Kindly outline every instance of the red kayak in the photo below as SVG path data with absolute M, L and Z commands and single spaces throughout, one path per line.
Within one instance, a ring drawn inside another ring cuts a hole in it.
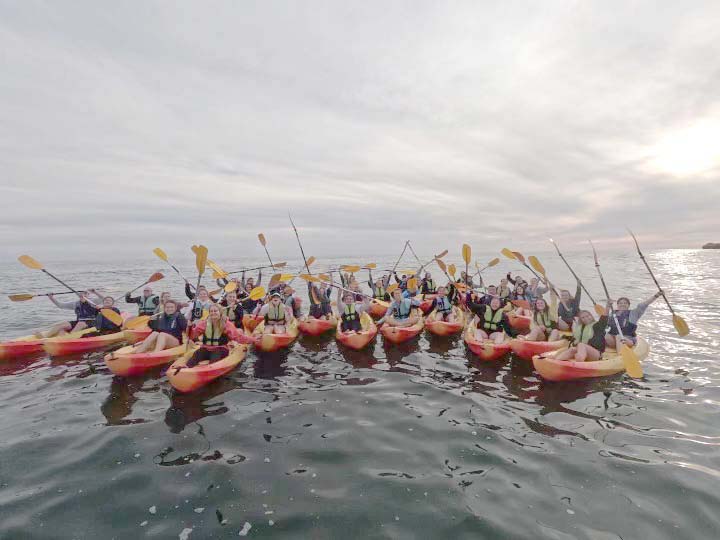
M 134 376 L 139 375 L 150 369 L 170 363 L 187 352 L 187 344 L 182 344 L 176 347 L 156 352 L 149 352 L 137 353 L 134 346 L 130 345 L 117 350 L 112 353 L 105 355 L 104 360 L 110 371 L 116 375 L 123 376 Z
M 333 315 L 328 319 L 319 319 L 312 317 L 308 317 L 298 320 L 298 328 L 303 334 L 311 336 L 318 336 L 336 327 L 338 321 Z
M 148 327 L 142 327 L 144 328 L 130 329 L 126 329 L 124 330 L 126 341 L 130 344 L 135 344 L 140 342 L 146 339 L 153 331 Z
M 40 353 L 43 351 L 43 347 L 44 339 L 38 339 L 31 335 L 17 338 L 0 343 L 0 360 L 18 359 Z
M 89 337 L 72 337 L 72 334 L 50 338 L 44 341 L 43 348 L 50 356 L 60 356 L 81 354 L 85 353 L 98 351 L 122 342 L 126 339 L 124 331 L 120 331 L 111 334 Z M 82 331 L 88 333 L 94 331 L 94 327 Z
M 263 319 L 262 317 L 251 315 L 253 314 L 244 314 L 243 319 L 243 326 L 248 334 L 252 333 L 257 326 Z
M 392 343 L 397 344 L 405 342 L 415 337 L 420 334 L 424 327 L 424 320 L 422 316 L 419 316 L 417 321 L 414 325 L 405 327 L 395 327 L 387 324 L 383 324 L 380 331 L 386 340 Z
M 510 352 L 510 343 L 506 341 L 498 344 L 491 340 L 481 340 L 476 337 L 476 328 L 471 323 L 467 328 L 464 334 L 464 340 L 470 350 L 483 361 L 493 361 L 501 358 Z
M 532 318 L 531 317 L 518 315 L 514 312 L 509 312 L 507 315 L 510 326 L 515 330 L 519 332 L 525 332 L 529 331 Z
M 436 315 L 436 311 L 434 311 L 425 319 L 425 328 L 431 333 L 440 336 L 447 336 L 461 332 L 465 324 L 465 315 L 463 311 L 456 307 L 453 307 L 453 312 L 455 316 L 455 322 L 448 322 L 440 320 L 435 320 Z
M 376 302 L 371 302 L 370 306 L 369 313 L 373 318 L 379 318 L 383 317 L 386 313 L 388 308 Z
M 547 341 L 531 341 L 520 339 L 512 339 L 510 342 L 510 347 L 515 355 L 524 360 L 531 361 L 533 356 L 568 347 L 568 341 L 563 339 L 549 342 Z
M 194 345 L 180 358 L 175 361 L 167 370 L 167 374 L 170 384 L 177 390 L 181 392 L 190 392 L 202 387 L 233 370 L 245 359 L 249 346 L 245 344 L 238 344 L 223 358 L 213 362 L 202 362 L 192 367 L 184 367 L 200 346 Z
M 299 334 L 297 322 L 297 319 L 293 319 L 290 323 L 286 325 L 286 332 L 282 334 L 274 334 L 264 333 L 265 324 L 264 321 L 257 325 L 251 337 L 257 349 L 264 352 L 274 352 L 281 349 L 289 347 L 295 340 Z
M 362 330 L 358 332 L 342 332 L 341 327 L 341 321 L 337 322 L 336 339 L 344 345 L 355 350 L 360 350 L 367 346 L 377 334 L 378 330 L 376 325 L 372 319 L 368 314 L 363 313 L 360 319 Z
M 433 300 L 437 297 L 437 294 L 425 294 L 421 296 L 422 299 L 419 307 L 425 316 L 430 312 L 432 308 L 432 304 Z

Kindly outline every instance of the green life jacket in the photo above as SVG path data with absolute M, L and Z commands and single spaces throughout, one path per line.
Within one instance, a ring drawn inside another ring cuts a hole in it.
M 504 312 L 502 308 L 499 309 L 493 313 L 491 308 L 489 306 L 485 309 L 484 316 L 483 329 L 492 331 L 496 331 L 502 319 Z
M 431 294 L 436 292 L 436 288 L 434 280 L 430 279 L 425 281 L 425 292 Z
M 203 344 L 208 345 L 216 346 L 220 345 L 224 345 L 228 343 L 228 338 L 224 332 L 224 328 L 216 329 L 214 325 L 208 320 L 206 324 L 205 331 L 203 337 Z
M 379 299 L 384 299 L 386 294 L 386 290 L 384 287 L 380 286 L 376 286 L 374 290 L 374 298 Z
M 574 338 L 576 343 L 581 343 L 588 344 L 592 338 L 594 334 L 594 323 L 587 325 L 583 325 L 579 323 L 575 323 L 572 330 Z
M 265 317 L 265 322 L 275 322 L 277 323 L 285 321 L 285 315 L 286 317 L 285 309 L 285 305 L 283 304 L 278 305 L 277 307 L 271 304 L 268 307 L 268 311 Z
M 151 315 L 155 314 L 157 295 L 152 295 L 145 297 L 141 295 L 139 299 L 139 315 Z
M 537 325 L 546 329 L 551 329 L 554 327 L 554 323 L 548 314 L 544 312 L 536 312 L 534 316 L 534 321 Z

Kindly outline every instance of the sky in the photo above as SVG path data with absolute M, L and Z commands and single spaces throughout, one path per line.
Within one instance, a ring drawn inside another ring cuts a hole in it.
M 0 0 L 0 258 L 11 260 L 23 252 L 40 257 L 150 257 L 153 246 L 172 252 L 203 242 L 213 253 L 264 255 L 256 234 L 263 232 L 277 257 L 298 253 L 288 216 L 291 211 L 307 250 L 319 256 L 399 252 L 407 238 L 426 254 L 467 242 L 477 250 L 551 248 L 546 237 L 553 236 L 571 249 L 591 238 L 601 244 L 631 249 L 625 226 L 630 226 L 648 247 L 694 247 L 720 239 L 720 2 L 596 1 L 497 2 L 373 1 L 45 2 Z

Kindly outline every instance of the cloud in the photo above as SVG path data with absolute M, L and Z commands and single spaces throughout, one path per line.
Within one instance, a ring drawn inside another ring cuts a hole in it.
M 697 247 L 719 230 L 713 201 L 720 195 L 720 139 L 703 136 L 720 129 L 716 97 L 720 88 L 720 42 L 715 38 L 720 6 L 710 1 L 687 5 L 636 1 L 629 5 L 399 2 L 345 5 L 331 1 L 308 4 L 244 2 L 115 4 L 21 2 L 0 5 L 0 122 L 4 128 L 0 134 L 0 240 L 10 258 L 18 251 L 126 256 L 158 245 L 179 248 L 211 237 L 218 247 L 256 254 L 258 231 L 274 236 L 276 250 L 294 254 L 294 240 L 286 216 L 290 208 L 318 255 L 345 251 L 393 253 L 410 237 L 430 253 L 466 241 L 486 249 L 534 246 L 550 234 L 569 244 L 591 236 L 609 241 L 623 236 L 626 223 L 655 246 Z

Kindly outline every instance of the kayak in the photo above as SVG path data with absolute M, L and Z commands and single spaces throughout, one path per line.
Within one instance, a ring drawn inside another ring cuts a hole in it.
M 186 344 L 182 344 L 176 347 L 156 352 L 151 351 L 139 353 L 135 352 L 136 348 L 132 345 L 123 347 L 112 353 L 105 355 L 104 360 L 110 371 L 116 375 L 123 376 L 135 376 L 155 367 L 167 364 L 184 354 L 188 350 Z
M 554 358 L 560 351 L 553 351 L 533 357 L 533 365 L 543 379 L 551 381 L 565 381 L 613 375 L 625 371 L 624 363 L 621 356 L 614 350 L 607 350 L 601 355 L 601 360 L 584 362 L 555 360 Z M 647 357 L 650 349 L 647 341 L 639 337 L 633 350 L 641 361 Z
M 170 384 L 177 390 L 181 392 L 191 392 L 206 385 L 236 368 L 246 357 L 249 345 L 243 344 L 236 344 L 225 358 L 209 363 L 203 362 L 192 367 L 184 367 L 200 346 L 194 345 L 168 368 L 167 373 Z
M 80 354 L 102 350 L 107 347 L 120 343 L 127 340 L 123 331 L 113 333 L 99 336 L 85 337 L 69 334 L 46 339 L 43 344 L 44 351 L 51 356 L 59 356 Z M 93 327 L 82 330 L 83 334 L 95 331 Z
M 256 327 L 264 318 L 249 314 L 243 314 L 243 326 L 247 333 L 251 333 Z
M 417 336 L 421 332 L 424 327 L 424 320 L 422 315 L 418 315 L 418 320 L 414 325 L 405 327 L 394 327 L 387 324 L 383 324 L 380 331 L 386 340 L 396 344 L 405 342 Z
M 286 327 L 286 332 L 282 334 L 264 334 L 265 323 L 262 321 L 257 325 L 252 335 L 252 339 L 255 345 L 260 351 L 267 352 L 273 352 L 283 348 L 286 348 L 295 341 L 299 333 L 297 323 L 297 319 L 293 319 Z
M 436 314 L 435 310 L 425 319 L 425 327 L 429 332 L 439 336 L 445 336 L 461 332 L 465 324 L 465 313 L 457 307 L 452 307 L 456 322 L 448 322 L 440 320 L 435 320 Z
M 337 322 L 336 339 L 344 345 L 355 350 L 360 350 L 367 346 L 377 334 L 378 330 L 376 324 L 367 313 L 362 313 L 360 320 L 362 330 L 359 332 L 343 332 L 341 329 L 341 321 Z
M 379 318 L 383 317 L 386 313 L 388 308 L 376 302 L 371 302 L 369 312 L 370 316 L 374 318 Z
M 333 315 L 328 319 L 319 319 L 312 317 L 306 317 L 297 321 L 298 329 L 304 334 L 311 336 L 318 336 L 336 327 L 338 322 L 337 318 Z
M 568 340 L 562 339 L 554 341 L 531 341 L 519 339 L 512 339 L 510 342 L 510 346 L 514 354 L 520 358 L 528 361 L 532 361 L 533 357 L 537 355 L 561 349 L 566 349 L 569 343 Z
M 501 358 L 510 352 L 510 343 L 507 341 L 497 344 L 492 340 L 481 340 L 477 338 L 476 329 L 471 323 L 467 328 L 464 334 L 464 340 L 470 350 L 482 360 L 487 361 L 493 361 Z
M 30 335 L 17 338 L 0 343 L 0 360 L 6 360 L 20 358 L 43 352 L 43 344 L 45 340 L 36 338 L 34 335 Z
M 518 332 L 522 332 L 529 331 L 532 318 L 528 316 L 523 316 L 519 315 L 512 311 L 507 314 L 508 320 L 511 327 Z
M 422 299 L 419 307 L 425 316 L 429 313 L 432 308 L 432 304 L 433 300 L 437 297 L 437 294 L 425 294 L 421 297 Z
M 153 331 L 148 327 L 141 327 L 143 328 L 131 329 L 125 329 L 124 332 L 126 340 L 129 344 L 135 344 L 142 341 L 148 337 Z

